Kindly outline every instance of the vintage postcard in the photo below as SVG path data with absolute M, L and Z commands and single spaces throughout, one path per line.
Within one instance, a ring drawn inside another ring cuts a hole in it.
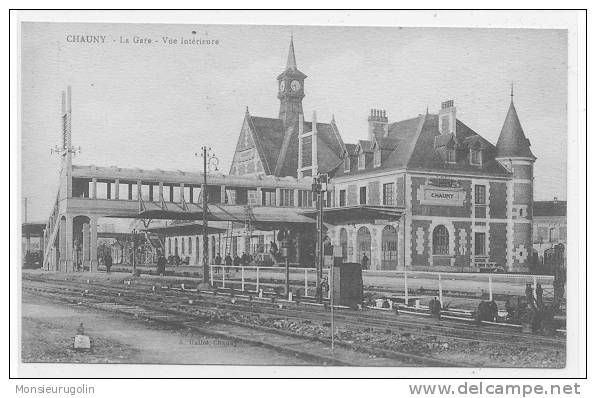
M 18 359 L 21 375 L 40 369 L 54 377 L 65 364 L 79 377 L 185 377 L 195 367 L 228 378 L 227 366 L 243 366 L 249 376 L 268 376 L 271 365 L 285 376 L 291 368 L 308 377 L 421 377 L 418 368 L 442 368 L 441 375 L 548 377 L 581 373 L 578 278 L 585 270 L 568 230 L 568 210 L 577 204 L 577 188 L 570 185 L 568 149 L 574 151 L 579 132 L 577 103 L 568 101 L 576 87 L 577 27 L 545 22 L 542 28 L 481 23 L 495 16 L 484 13 L 473 27 L 463 11 L 460 27 L 429 23 L 433 13 L 391 11 L 393 24 L 375 24 L 373 11 L 342 23 L 324 23 L 323 13 L 295 12 L 294 22 L 277 23 L 265 12 L 245 24 L 240 13 L 196 12 L 179 19 L 147 13 L 149 19 L 117 23 L 60 18 L 50 13 L 18 20 L 18 137 L 20 184 L 20 263 L 10 265 L 18 277 L 19 309 Z M 103 364 L 100 374 L 86 371 L 85 364 Z M 444 10 L 437 18 L 455 18 L 459 14 Z M 124 365 L 148 365 L 142 373 Z

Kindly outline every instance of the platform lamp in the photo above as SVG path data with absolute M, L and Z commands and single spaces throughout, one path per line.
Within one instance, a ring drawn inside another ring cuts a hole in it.
M 324 261 L 323 239 L 324 231 L 323 233 L 324 225 L 324 200 L 323 202 L 324 193 L 327 192 L 327 187 L 329 180 L 328 174 L 322 173 L 314 177 L 313 178 L 312 189 L 313 193 L 317 198 L 317 204 L 318 208 L 317 217 L 317 237 L 318 251 L 316 279 L 317 291 L 319 291 L 321 287 L 321 283 Z

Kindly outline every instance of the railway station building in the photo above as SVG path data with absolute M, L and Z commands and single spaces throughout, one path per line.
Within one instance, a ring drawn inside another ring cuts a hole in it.
M 513 91 L 496 146 L 459 120 L 453 99 L 444 101 L 436 112 L 426 112 L 405 120 L 391 121 L 385 110 L 373 109 L 367 112 L 368 128 L 357 142 L 345 143 L 335 118 L 325 122 L 318 121 L 315 111 L 308 122 L 303 109 L 306 75 L 298 69 L 292 40 L 285 70 L 277 77 L 279 108 L 277 117 L 254 116 L 246 109 L 229 174 L 234 176 L 304 180 L 320 173 L 329 173 L 331 190 L 327 195 L 325 217 L 328 238 L 334 248 L 334 253 L 351 262 L 361 262 L 366 255 L 369 269 L 392 270 L 408 268 L 413 270 L 478 271 L 485 268 L 516 272 L 528 271 L 532 250 L 533 168 L 536 158 L 525 135 L 513 101 Z M 306 214 L 315 215 L 311 191 L 288 188 L 265 190 L 245 199 L 249 205 L 303 208 Z M 256 237 L 251 250 L 249 241 L 236 251 L 266 251 L 270 241 L 276 242 L 275 233 L 252 231 Z M 212 255 L 225 249 L 219 244 L 221 233 L 210 237 Z M 193 242 L 198 236 L 169 236 L 177 242 Z M 229 201 L 238 200 L 230 193 Z
M 393 270 L 478 271 L 485 269 L 519 272 L 529 271 L 532 251 L 533 179 L 534 157 L 511 97 L 497 143 L 491 143 L 460 120 L 453 100 L 443 101 L 435 112 L 426 111 L 404 120 L 393 121 L 384 109 L 363 111 L 369 126 L 358 142 L 344 142 L 336 119 L 319 121 L 314 111 L 308 119 L 303 109 L 307 76 L 298 69 L 292 39 L 285 69 L 276 77 L 279 112 L 275 117 L 255 116 L 246 108 L 229 174 L 209 174 L 205 193 L 201 192 L 204 175 L 195 172 L 131 169 L 72 164 L 70 91 L 63 98 L 63 136 L 60 187 L 52 212 L 44 229 L 44 268 L 66 272 L 75 268 L 76 260 L 93 271 L 98 265 L 98 219 L 103 217 L 175 220 L 167 224 L 153 223 L 148 233 L 159 234 L 165 256 L 176 255 L 188 259 L 188 264 L 200 264 L 203 258 L 202 227 L 198 226 L 205 212 L 209 218 L 208 257 L 211 263 L 217 256 L 266 253 L 274 245 L 280 246 L 279 233 L 282 229 L 294 233 L 293 261 L 303 266 L 314 266 L 316 226 L 312 176 L 327 172 L 331 180 L 325 196 L 325 250 L 350 262 L 364 262 L 369 270 Z M 208 211 L 202 209 L 202 194 L 208 195 Z

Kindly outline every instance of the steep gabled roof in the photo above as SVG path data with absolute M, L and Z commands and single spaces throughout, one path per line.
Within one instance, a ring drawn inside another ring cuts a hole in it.
M 386 147 L 393 146 L 392 150 L 383 156 L 381 166 L 362 170 L 343 170 L 343 164 L 338 169 L 336 175 L 339 176 L 347 174 L 362 174 L 374 172 L 384 169 L 396 169 L 403 168 L 428 171 L 439 170 L 454 170 L 475 174 L 486 173 L 506 176 L 510 173 L 497 161 L 492 158 L 495 147 L 459 120 L 456 123 L 456 133 L 452 135 L 441 135 L 439 131 L 439 120 L 437 114 L 424 114 L 417 117 L 390 124 L 387 138 L 377 140 L 378 144 Z M 460 156 L 456 164 L 446 163 L 437 146 L 438 142 L 440 148 L 452 143 L 458 143 L 457 150 L 466 151 L 468 144 L 481 145 L 486 149 L 487 154 L 481 166 L 470 165 L 467 156 Z M 358 146 L 353 144 L 346 144 L 346 148 L 353 148 Z M 368 141 L 359 141 L 359 146 L 363 143 Z
M 359 140 L 357 146 L 357 150 L 360 151 L 360 150 L 364 152 L 372 152 L 372 142 L 368 140 Z
M 265 164 L 267 175 L 273 172 L 278 158 L 280 149 L 282 145 L 284 134 L 284 129 L 283 122 L 279 119 L 268 118 L 253 116 L 249 116 L 249 122 L 255 138 L 257 148 L 261 157 L 266 164 Z
M 515 108 L 514 104 L 512 100 L 500 134 L 498 140 L 496 148 L 496 158 L 511 158 L 520 157 L 536 159 L 530 149 L 530 142 L 526 137 L 524 133 Z

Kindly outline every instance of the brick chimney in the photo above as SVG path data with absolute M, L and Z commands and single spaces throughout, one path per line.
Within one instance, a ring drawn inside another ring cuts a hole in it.
M 369 127 L 368 132 L 368 140 L 372 142 L 375 137 L 383 138 L 388 136 L 388 119 L 386 115 L 386 111 L 378 109 L 371 109 L 370 117 L 369 115 L 368 120 Z
M 453 100 L 448 100 L 441 103 L 441 108 L 439 112 L 439 132 L 442 134 L 452 134 L 456 133 L 456 110 Z

